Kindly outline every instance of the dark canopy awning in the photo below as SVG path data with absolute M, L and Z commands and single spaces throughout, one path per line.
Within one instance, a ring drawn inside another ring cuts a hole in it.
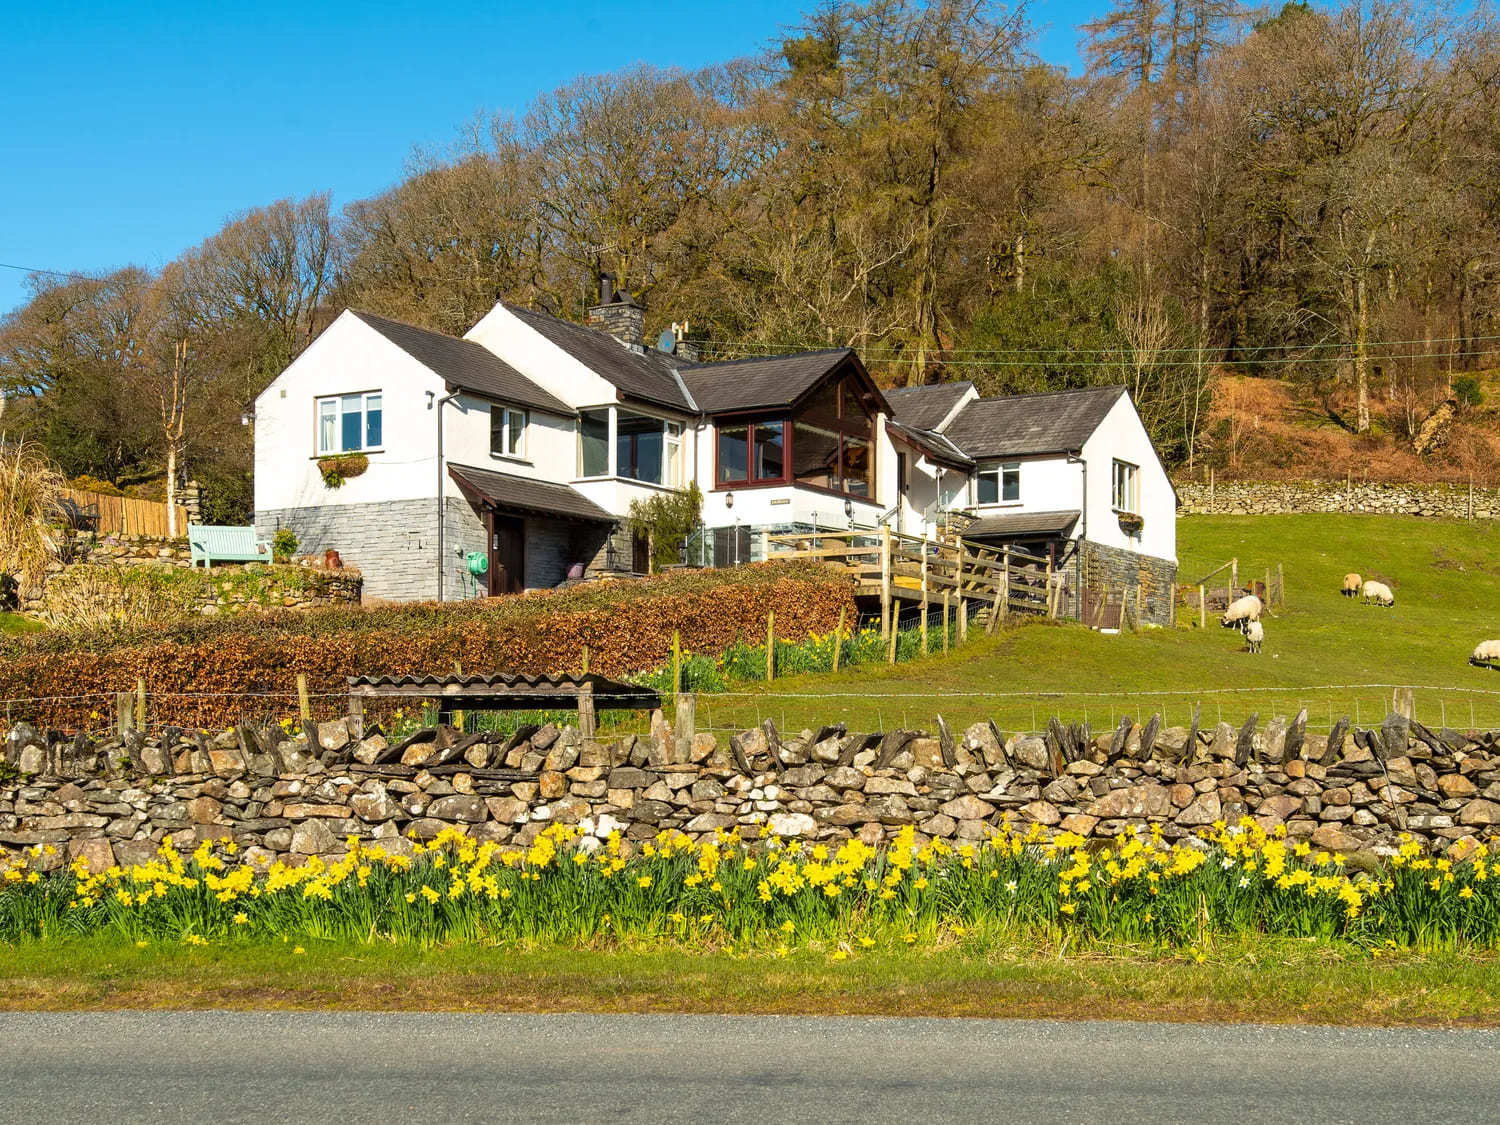
M 963 536 L 969 539 L 1007 540 L 1025 538 L 1066 537 L 1082 514 L 1079 510 L 1000 514 L 981 517 L 964 529 Z
M 613 516 L 568 485 L 537 480 L 470 466 L 449 464 L 449 474 L 470 502 L 499 510 L 610 524 L 617 522 Z

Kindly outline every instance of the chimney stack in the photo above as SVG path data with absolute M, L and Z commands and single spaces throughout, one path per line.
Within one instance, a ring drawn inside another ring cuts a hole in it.
M 629 294 L 614 287 L 615 276 L 607 273 L 600 273 L 599 304 L 588 309 L 588 323 L 590 327 L 603 330 L 618 339 L 633 351 L 644 353 L 644 308 Z

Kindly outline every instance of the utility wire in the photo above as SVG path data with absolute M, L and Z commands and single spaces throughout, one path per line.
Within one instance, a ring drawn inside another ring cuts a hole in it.
M 1075 361 L 1062 358 L 1029 360 L 992 360 L 970 359 L 946 360 L 936 357 L 930 362 L 948 367 L 999 368 L 1027 368 L 1041 366 L 1118 369 L 1131 364 L 1125 359 L 1110 361 L 1093 360 Z M 1465 357 L 1475 353 L 1462 351 L 1432 353 L 1420 352 L 1372 355 L 1367 358 L 1375 362 L 1409 359 L 1436 360 Z M 1288 357 L 1283 359 L 1239 360 L 1227 365 L 1234 366 L 1261 364 L 1281 366 L 1330 363 L 1335 361 L 1335 357 Z M 1173 360 L 1169 359 L 1143 365 L 1143 369 L 1150 370 L 1173 367 L 1196 367 L 1200 364 L 1195 360 Z M 872 356 L 863 352 L 873 362 L 894 362 L 911 360 L 911 355 Z M 755 354 L 751 349 L 736 354 L 734 358 L 743 358 Z
M 0 269 L 8 269 L 22 272 L 44 274 L 52 276 L 99 282 L 107 280 L 97 276 L 68 271 L 62 271 L 22 265 L 0 262 Z
M 1071 356 L 1092 354 L 1129 355 L 1131 350 L 1126 344 L 1107 347 L 1004 348 L 936 348 L 932 351 L 947 355 L 977 355 L 981 356 L 1058 354 Z M 724 350 L 769 349 L 806 351 L 828 350 L 828 345 L 816 343 L 761 342 L 750 340 L 722 340 L 699 339 L 690 341 L 704 347 Z M 1423 346 L 1472 343 L 1500 340 L 1500 334 L 1470 337 L 1440 337 L 1368 342 L 1367 348 Z M 1301 352 L 1319 349 L 1346 348 L 1346 344 L 1337 340 L 1306 344 L 1280 344 L 1260 345 L 1240 350 L 1257 352 L 1275 350 Z M 1220 346 L 1182 346 L 1156 349 L 1159 354 L 1221 354 L 1225 349 Z M 901 354 L 889 345 L 876 344 L 861 351 Z

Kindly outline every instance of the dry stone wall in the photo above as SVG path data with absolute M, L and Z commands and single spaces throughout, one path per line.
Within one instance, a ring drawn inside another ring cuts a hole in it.
M 147 619 L 166 614 L 235 615 L 271 608 L 296 608 L 359 603 L 363 593 L 361 572 L 349 568 L 334 570 L 291 564 L 221 564 L 208 569 L 193 569 L 189 548 L 184 540 L 112 535 L 93 541 L 73 540 L 64 558 L 51 564 L 42 583 L 21 593 L 21 612 L 43 619 L 68 622 Z M 160 582 L 142 581 L 141 570 L 157 572 Z
M 479 839 L 526 843 L 554 820 L 579 825 L 598 838 L 617 830 L 634 842 L 673 828 L 698 837 L 738 827 L 751 839 L 766 825 L 777 835 L 823 841 L 858 837 L 876 846 L 910 824 L 925 838 L 983 840 L 1004 821 L 1101 839 L 1154 828 L 1173 841 L 1246 816 L 1329 851 L 1391 853 L 1404 832 L 1438 852 L 1500 834 L 1500 742 L 1493 733 L 1434 732 L 1393 714 L 1379 730 L 1307 733 L 1299 720 L 1200 731 L 1130 723 L 1094 738 L 1085 725 L 1003 735 L 987 722 L 964 731 L 860 733 L 834 726 L 785 738 L 770 724 L 723 739 L 707 732 L 677 736 L 658 712 L 649 737 L 631 735 L 606 743 L 583 738 L 576 727 L 525 728 L 510 737 L 430 728 L 395 744 L 351 719 L 305 726 L 300 732 L 247 724 L 215 736 L 175 729 L 96 742 L 17 724 L 4 739 L 7 781 L 0 785 L 0 850 L 45 849 L 55 865 L 83 855 L 94 868 L 147 860 L 164 840 L 186 850 L 206 839 L 232 837 L 254 857 L 299 863 L 308 855 L 333 855 L 351 835 L 399 850 L 453 826 Z
M 1410 484 L 1356 483 L 1341 481 L 1261 482 L 1217 481 L 1213 484 L 1194 482 L 1175 482 L 1179 514 L 1236 514 L 1341 513 L 1392 514 L 1433 517 L 1490 519 L 1500 517 L 1500 489 L 1473 488 L 1472 505 L 1468 486 L 1444 484 L 1426 486 Z

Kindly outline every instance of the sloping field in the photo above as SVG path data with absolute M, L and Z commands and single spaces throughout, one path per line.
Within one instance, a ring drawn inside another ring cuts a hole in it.
M 1500 727 L 1500 672 L 1468 666 L 1467 657 L 1478 640 L 1500 636 L 1500 525 L 1378 516 L 1192 516 L 1179 521 L 1180 578 L 1190 582 L 1235 556 L 1244 582 L 1281 563 L 1287 586 L 1287 606 L 1265 622 L 1266 640 L 1260 656 L 1246 654 L 1239 634 L 1219 627 L 1211 615 L 1206 631 L 1189 625 L 1110 637 L 1070 624 L 1024 626 L 989 639 L 975 633 L 963 651 L 909 665 L 789 679 L 740 697 L 707 698 L 707 718 L 714 727 L 742 726 L 767 716 L 791 730 L 843 718 L 854 727 L 930 726 L 938 711 L 953 725 L 992 717 L 1004 728 L 1029 727 L 1055 713 L 1070 721 L 1087 718 L 1098 732 L 1127 713 L 1141 717 L 1160 710 L 1168 723 L 1186 724 L 1197 701 L 1206 723 L 1223 716 L 1237 724 L 1255 710 L 1263 719 L 1307 706 L 1314 730 L 1344 713 L 1369 725 L 1388 711 L 1393 684 L 1415 686 L 1417 717 L 1430 725 Z M 1350 570 L 1388 582 L 1397 596 L 1394 609 L 1365 606 L 1339 595 L 1341 577 Z

